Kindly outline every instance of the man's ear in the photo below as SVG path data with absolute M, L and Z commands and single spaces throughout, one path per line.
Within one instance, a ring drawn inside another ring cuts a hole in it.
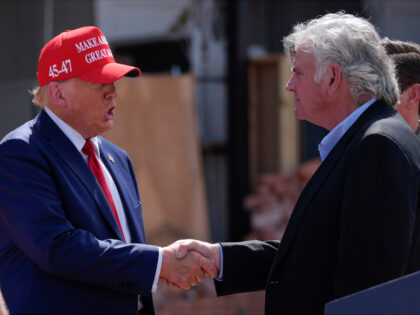
M 64 96 L 64 94 L 63 87 L 58 83 L 60 82 L 50 82 L 49 84 L 48 82 L 47 90 L 50 101 L 56 106 L 63 108 L 66 107 L 66 100 Z
M 409 109 L 418 108 L 420 100 L 420 85 L 419 83 L 415 83 L 406 89 L 403 93 L 407 94 L 406 95 L 406 105 Z
M 333 63 L 329 65 L 327 73 L 328 85 L 328 93 L 330 96 L 336 93 L 340 86 L 341 85 L 342 75 L 340 66 L 336 63 Z

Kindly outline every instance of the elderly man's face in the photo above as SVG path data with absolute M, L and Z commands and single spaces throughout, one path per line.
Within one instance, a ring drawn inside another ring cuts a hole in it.
M 298 119 L 306 120 L 318 125 L 322 125 L 322 121 L 325 117 L 326 104 L 325 103 L 323 97 L 325 90 L 322 78 L 320 84 L 316 84 L 314 81 L 315 67 L 315 60 L 313 56 L 298 48 L 293 65 L 291 78 L 285 87 L 287 91 L 293 92 L 295 96 L 295 114 Z
M 118 94 L 116 89 L 114 83 L 104 84 L 93 83 L 76 78 L 65 81 L 64 91 L 67 104 L 65 112 L 65 121 L 71 125 L 76 130 L 86 139 L 96 136 L 112 128 L 116 105 L 116 98 Z

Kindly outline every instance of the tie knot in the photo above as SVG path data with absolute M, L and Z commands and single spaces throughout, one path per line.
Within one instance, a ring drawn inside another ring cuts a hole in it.
M 82 152 L 88 155 L 89 156 L 95 155 L 95 149 L 94 144 L 91 140 L 87 140 L 85 143 L 84 147 L 82 148 Z

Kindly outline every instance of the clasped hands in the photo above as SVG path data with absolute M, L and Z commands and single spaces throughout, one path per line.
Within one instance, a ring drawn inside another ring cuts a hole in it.
M 162 248 L 162 264 L 160 278 L 161 279 L 168 284 L 183 289 L 189 289 L 205 279 L 206 275 L 216 279 L 219 273 L 221 263 L 219 245 L 217 244 L 212 244 L 196 240 L 180 240 Z

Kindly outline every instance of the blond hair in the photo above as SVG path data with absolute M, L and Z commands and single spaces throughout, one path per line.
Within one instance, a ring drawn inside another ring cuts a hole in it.
M 32 102 L 36 105 L 43 107 L 45 107 L 47 104 L 48 100 L 47 85 L 39 87 L 37 87 L 33 88 L 30 92 L 33 97 Z

